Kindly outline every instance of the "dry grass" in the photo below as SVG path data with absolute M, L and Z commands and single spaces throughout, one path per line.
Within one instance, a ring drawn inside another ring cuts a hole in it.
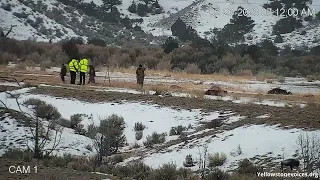
M 147 69 L 146 72 L 148 75 L 155 76 L 168 76 L 176 78 L 181 78 L 195 80 L 215 80 L 231 82 L 242 82 L 248 80 L 253 80 L 253 77 L 249 75 L 250 76 L 237 76 L 218 74 L 195 74 L 183 72 L 176 72 L 165 70 L 161 70 Z M 112 68 L 111 67 L 110 72 L 119 72 L 131 74 L 135 74 L 136 69 L 134 68 Z M 108 70 L 101 68 L 101 70 L 106 72 Z
M 312 95 L 306 94 L 285 96 L 283 95 L 268 95 L 264 90 L 250 91 L 246 90 L 245 87 L 223 86 L 222 88 L 228 91 L 228 95 L 230 95 L 236 100 L 244 97 L 253 99 L 261 102 L 266 99 L 269 99 L 277 101 L 293 102 L 308 103 L 320 103 L 320 94 Z M 19 71 L 15 68 L 8 68 L 5 66 L 0 66 L 1 70 L 0 71 L 0 76 L 7 76 L 12 75 L 19 80 L 27 78 L 35 78 L 35 76 L 29 75 L 24 75 L 32 73 L 36 74 L 40 74 L 40 76 L 37 76 L 37 80 L 28 80 L 28 82 L 35 85 L 44 84 L 58 85 L 69 86 L 73 86 L 75 85 L 68 85 L 69 79 L 68 75 L 66 78 L 67 85 L 62 83 L 59 76 L 57 72 L 47 72 L 34 70 L 31 72 L 27 70 L 19 70 Z M 161 92 L 167 91 L 170 92 L 176 92 L 187 93 L 194 97 L 203 98 L 205 90 L 211 86 L 206 85 L 190 83 L 179 84 L 177 85 L 182 88 L 173 88 L 171 84 L 145 84 L 143 91 L 155 91 L 157 90 Z M 217 77 L 221 80 L 229 77 L 231 78 L 227 80 L 241 80 L 242 77 L 233 76 L 213 75 L 208 75 L 192 74 L 172 72 L 166 71 L 148 70 L 148 74 L 157 75 L 166 75 L 170 74 L 172 77 L 183 78 L 191 78 L 196 79 L 200 78 L 205 79 L 211 77 L 212 79 Z M 116 81 L 115 79 L 111 79 L 111 83 L 109 83 L 108 79 L 96 79 L 97 84 L 81 86 L 75 86 L 82 89 L 92 89 L 92 86 L 99 89 L 103 87 L 109 87 L 126 88 L 131 89 L 140 90 L 139 86 L 134 82 L 128 82 Z M 125 69 L 124 68 L 120 69 L 113 69 L 112 71 L 116 72 L 120 72 L 134 74 L 136 69 L 132 68 Z M 42 75 L 52 75 L 50 76 L 41 76 Z

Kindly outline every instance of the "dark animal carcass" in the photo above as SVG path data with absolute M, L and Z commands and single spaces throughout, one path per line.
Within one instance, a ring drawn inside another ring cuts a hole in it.
M 268 94 L 279 94 L 288 95 L 292 95 L 292 93 L 288 91 L 278 88 L 274 88 L 274 89 L 268 91 Z
M 294 167 L 299 167 L 300 163 L 298 160 L 294 159 L 287 159 L 282 161 L 281 162 L 281 168 L 282 170 L 284 166 L 289 166 L 291 169 L 292 171 Z
M 227 91 L 223 90 L 223 89 L 216 85 L 213 85 L 212 87 L 208 89 L 205 93 L 205 95 L 217 95 L 215 96 L 223 95 L 227 94 Z

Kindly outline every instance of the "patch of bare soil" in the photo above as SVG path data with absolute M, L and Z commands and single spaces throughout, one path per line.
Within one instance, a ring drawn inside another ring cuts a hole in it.
M 48 167 L 45 166 L 34 161 L 32 162 L 25 162 L 17 160 L 14 160 L 6 158 L 0 158 L 0 175 L 1 179 L 6 180 L 15 180 L 19 179 L 28 180 L 80 180 L 100 180 L 110 178 L 110 177 L 101 174 L 97 174 L 89 172 L 78 171 L 72 170 L 66 168 Z M 29 165 L 30 167 L 30 173 L 23 173 L 24 171 L 19 171 L 18 167 L 22 168 L 21 170 L 23 170 L 24 165 L 26 169 Z M 10 166 L 15 166 L 11 168 L 11 171 L 16 172 L 11 174 L 9 170 Z M 36 173 L 34 167 L 37 166 L 37 171 Z
M 12 91 L 17 90 L 22 88 L 23 87 L 13 86 L 8 86 L 0 85 L 0 92 L 8 91 Z
M 32 91 L 32 93 L 39 94 L 44 94 L 66 98 L 73 98 L 88 102 L 118 102 L 123 100 L 130 101 L 150 102 L 164 106 L 167 106 L 175 108 L 192 109 L 201 109 L 206 112 L 221 111 L 231 111 L 247 117 L 241 121 L 241 124 L 270 124 L 268 125 L 280 124 L 284 127 L 290 127 L 314 129 L 320 129 L 320 104 L 312 103 L 308 104 L 305 108 L 293 107 L 274 107 L 265 105 L 249 104 L 239 104 L 226 101 L 213 100 L 196 98 L 182 97 L 162 97 L 146 94 L 135 94 L 115 92 L 104 92 L 80 88 L 75 91 L 74 89 L 55 87 L 39 87 Z M 268 118 L 257 118 L 255 117 L 263 115 L 268 113 L 272 116 Z

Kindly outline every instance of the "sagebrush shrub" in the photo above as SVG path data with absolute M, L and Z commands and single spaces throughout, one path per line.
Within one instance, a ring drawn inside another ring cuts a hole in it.
M 171 127 L 171 129 L 169 133 L 170 136 L 175 135 L 181 135 L 181 133 L 187 129 L 187 128 L 181 125 L 175 127 Z
M 200 68 L 195 64 L 188 64 L 186 68 L 183 70 L 187 73 L 194 74 L 200 74 L 201 72 Z
M 188 154 L 185 158 L 184 166 L 187 167 L 193 167 L 194 165 L 194 161 L 192 157 L 193 156 L 189 154 L 189 156 Z
M 213 153 L 215 154 L 210 154 L 208 158 L 209 160 L 208 168 L 209 166 L 210 168 L 222 166 L 226 161 L 227 157 L 226 154 L 222 153 Z
M 147 147 L 153 147 L 154 144 L 160 144 L 165 142 L 166 138 L 166 135 L 168 134 L 164 133 L 158 134 L 157 132 L 153 132 L 151 136 L 150 135 L 145 138 L 148 139 L 144 142 L 142 143 Z
M 147 127 L 141 123 L 143 122 L 138 122 L 136 123 L 135 123 L 134 127 L 134 131 L 142 131 Z

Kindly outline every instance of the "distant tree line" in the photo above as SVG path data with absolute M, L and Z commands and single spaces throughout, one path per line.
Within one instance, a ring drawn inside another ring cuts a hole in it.
M 142 17 L 146 16 L 148 14 L 152 14 L 152 15 L 164 13 L 163 8 L 159 3 L 158 0 L 137 0 L 141 2 L 137 3 L 137 2 L 133 0 L 131 4 L 128 8 L 128 11 L 132 13 L 136 14 Z
M 288 0 L 269 0 L 269 3 L 264 4 L 263 7 L 267 9 L 272 9 L 273 14 L 279 16 L 284 16 L 283 18 L 278 21 L 277 22 L 274 26 L 273 29 L 273 34 L 281 34 L 288 33 L 292 32 L 297 29 L 303 27 L 303 23 L 302 25 L 303 20 L 307 21 L 311 21 L 313 19 L 312 15 L 310 15 L 308 11 L 312 9 L 308 5 L 312 4 L 312 0 L 298 0 L 294 1 Z M 293 8 L 294 9 L 298 10 L 296 14 L 297 15 L 292 15 L 291 16 Z
M 136 44 L 127 44 L 120 48 L 115 46 L 109 46 L 103 47 L 99 46 L 82 44 L 76 40 L 54 43 L 44 43 L 29 41 L 20 41 L 8 38 L 5 38 L 0 45 L 0 64 L 6 64 L 10 61 L 18 63 L 17 59 L 23 60 L 28 65 L 34 65 L 49 61 L 51 65 L 59 65 L 62 63 L 68 63 L 71 57 L 77 56 L 90 58 L 92 63 L 96 66 L 107 64 L 111 67 L 123 67 L 136 66 L 141 63 L 152 69 L 165 69 L 171 71 L 189 71 L 191 66 L 194 72 L 200 72 L 204 74 L 220 73 L 224 73 L 237 75 L 244 71 L 250 71 L 254 75 L 263 72 L 268 72 L 284 76 L 304 76 L 311 75 L 320 77 L 320 45 L 307 50 L 299 50 L 286 46 L 281 50 L 274 46 L 273 42 L 267 39 L 258 44 L 254 45 L 239 44 L 235 46 L 231 46 L 224 42 L 215 40 L 209 41 L 209 44 L 195 44 L 193 43 L 181 45 L 179 40 L 172 37 L 167 40 L 161 48 L 143 46 Z

